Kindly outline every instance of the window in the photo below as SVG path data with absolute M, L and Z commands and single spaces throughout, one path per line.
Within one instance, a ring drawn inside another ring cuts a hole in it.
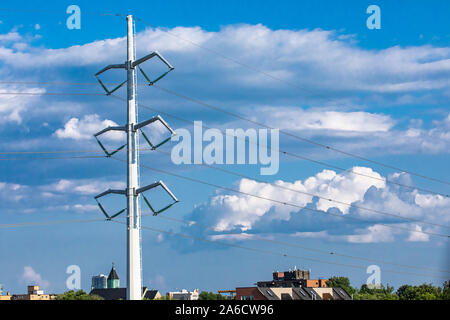
M 242 295 L 241 300 L 254 300 L 254 296 L 243 296 Z

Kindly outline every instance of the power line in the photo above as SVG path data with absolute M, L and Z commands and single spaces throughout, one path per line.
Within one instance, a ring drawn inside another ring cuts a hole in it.
M 345 153 L 345 151 L 339 150 L 329 146 L 320 144 L 316 142 L 310 141 L 310 143 L 313 143 L 319 146 L 325 147 L 328 149 L 348 155 L 348 156 L 357 157 L 360 159 L 380 165 L 393 169 L 402 171 L 409 174 L 418 176 L 427 179 L 431 180 L 432 179 L 437 182 L 445 183 L 446 184 L 450 184 L 449 182 L 444 181 L 436 179 L 421 175 L 391 166 L 386 165 L 382 163 L 359 156 L 349 153 Z M 12 94 L 16 95 L 16 94 L 39 95 L 101 95 L 103 94 L 98 94 L 76 93 L 42 93 L 38 94 L 32 93 L 5 93 L 8 94 Z M 307 259 L 309 258 L 299 257 L 303 259 Z M 160 230 L 156 232 L 165 232 Z M 46 158 L 49 159 L 57 159 L 55 158 Z M 122 16 L 120 15 L 114 14 L 117 16 Z M 82 158 L 81 156 L 76 158 Z M 106 15 L 105 13 L 101 15 Z M 271 74 L 266 74 L 269 76 Z M 65 158 L 70 158 L 69 156 Z M 40 159 L 45 159 L 44 157 Z M 303 140 L 307 142 L 309 141 Z M 266 127 L 269 128 L 271 127 Z M 100 156 L 103 157 L 105 156 Z M 75 157 L 70 157 L 73 158 Z M 100 219 L 103 220 L 105 219 Z M 89 220 L 84 220 L 87 221 Z M 410 230 L 413 231 L 415 230 Z M 283 255 L 286 256 L 288 255 Z
M 250 238 L 251 239 L 259 240 L 269 242 L 276 244 L 299 248 L 315 252 L 339 256 L 346 258 L 355 259 L 366 261 L 371 261 L 414 269 L 423 269 L 438 272 L 449 273 L 450 271 L 410 265 L 396 263 L 383 260 L 350 255 L 302 246 L 296 244 L 269 239 L 251 234 L 239 233 L 234 233 L 237 235 Z M 57 220 L 38 222 L 29 222 L 5 224 L 0 224 L 0 228 L 10 229 L 15 228 L 25 227 L 48 226 L 61 224 L 84 223 L 105 221 L 109 220 L 102 218 L 95 219 L 86 219 L 64 220 Z M 160 214 L 157 217 L 191 225 L 199 226 L 205 229 L 214 229 L 214 227 L 203 225 L 196 222 L 171 217 Z M 153 213 L 143 213 L 142 216 L 147 216 L 154 215 Z M 117 223 L 124 223 L 116 220 L 110 220 Z M 216 243 L 216 240 L 211 242 Z
M 0 151 L 0 155 L 12 155 L 31 154 L 55 154 L 76 153 L 104 153 L 104 151 L 102 150 L 92 150 L 82 149 L 80 150 L 59 150 L 39 151 Z M 154 151 L 155 149 L 146 147 L 148 148 L 138 148 L 139 151 Z
M 330 150 L 343 154 L 347 156 L 355 158 L 381 166 L 391 169 L 396 170 L 425 179 L 432 181 L 437 182 L 444 184 L 450 185 L 450 182 L 438 179 L 400 168 L 364 157 L 359 155 L 344 151 L 337 148 L 308 139 L 288 132 L 284 130 L 280 129 L 279 132 L 285 135 L 307 143 L 311 144 Z M 167 93 L 208 108 L 231 116 L 244 121 L 272 130 L 276 128 L 274 128 L 258 121 L 252 120 L 238 114 L 221 108 L 202 101 L 194 98 L 189 97 L 169 89 L 167 89 L 157 85 L 153 86 Z
M 325 264 L 341 266 L 346 267 L 366 270 L 366 267 L 355 265 L 346 264 L 334 262 L 318 259 L 301 256 L 287 254 L 269 250 L 263 249 L 253 248 L 240 245 L 232 244 L 203 238 L 175 232 L 154 228 L 145 226 L 141 226 L 142 229 L 165 234 L 173 235 L 189 239 L 191 239 L 228 247 L 232 247 L 254 252 L 268 254 L 272 255 L 292 258 L 304 260 Z M 393 270 L 389 270 L 383 269 L 383 272 L 396 273 L 396 274 L 409 275 L 421 276 L 429 278 L 431 276 L 437 278 L 448 279 L 447 277 L 435 275 L 403 272 Z M 115 220 L 111 220 L 112 222 L 122 224 L 126 223 Z
M 252 177 L 232 171 L 224 169 L 211 165 L 200 163 L 202 164 L 197 164 L 214 170 L 224 172 L 224 173 L 251 180 L 271 185 L 274 187 L 281 189 L 315 197 L 332 202 L 333 202 L 360 209 L 372 212 L 379 214 L 386 215 L 405 220 L 446 228 L 450 229 L 450 226 L 445 225 L 416 219 L 403 216 L 379 210 L 369 208 L 341 201 L 311 193 L 304 191 L 298 190 L 291 188 L 282 186 L 275 183 L 260 179 Z M 170 155 L 170 153 L 159 150 L 154 150 L 163 154 Z
M 302 206 L 292 203 L 265 197 L 246 192 L 223 186 L 211 183 L 205 181 L 190 177 L 185 176 L 164 170 L 151 167 L 141 164 L 139 164 L 140 167 L 157 172 L 169 175 L 200 184 L 207 185 L 212 187 L 245 195 L 263 200 L 297 208 L 334 216 L 344 218 L 371 223 L 373 222 L 363 219 L 340 214 L 336 214 L 315 209 L 304 206 Z M 390 228 L 395 228 L 413 232 L 431 235 L 445 238 L 449 239 L 449 235 L 425 231 L 414 230 L 396 225 L 387 224 L 383 223 L 376 223 Z M 124 160 L 112 156 L 111 159 L 119 161 L 124 162 Z
M 52 85 L 59 86 L 57 85 L 88 86 L 94 86 L 98 87 L 98 82 L 75 82 L 55 81 L 0 81 L 0 84 L 14 84 L 35 85 Z M 104 85 L 119 85 L 119 83 L 115 83 L 103 82 Z M 135 85 L 142 86 L 148 86 L 148 84 L 140 83 L 142 84 L 137 84 Z
M 416 269 L 423 269 L 437 272 L 446 273 L 450 273 L 450 270 L 440 270 L 432 268 L 415 266 L 411 265 L 403 264 L 396 263 L 378 259 L 370 258 L 339 253 L 335 251 L 324 250 L 320 249 L 303 246 L 297 244 L 281 241 L 275 240 L 268 238 L 259 236 L 254 234 L 244 233 L 237 233 L 222 231 L 217 231 L 215 227 L 202 224 L 195 221 L 191 221 L 167 216 L 163 214 L 159 214 L 157 217 L 185 224 L 189 226 L 198 226 L 204 229 L 208 229 L 225 234 L 230 234 L 249 238 L 250 239 L 259 240 L 276 244 L 293 247 L 320 253 L 339 256 L 347 258 L 380 263 L 388 264 L 401 267 Z M 143 216 L 149 215 L 151 214 L 143 214 Z
M 102 150 L 55 150 L 53 151 L 4 151 L 0 152 L 0 155 L 19 155 L 40 154 L 57 154 L 80 153 L 104 153 L 104 151 Z M 81 158 L 86 157 L 86 158 L 107 157 L 106 155 L 101 155 L 103 156 L 73 156 L 76 158 Z M 146 151 L 154 151 L 154 149 L 150 148 L 137 148 L 137 150 L 145 152 Z M 17 160 L 26 159 L 28 158 L 4 158 L 4 160 Z M 72 157 L 56 157 L 53 159 L 59 159 L 70 158 Z M 45 159 L 47 158 L 43 158 L 39 157 L 35 159 Z
M 94 93 L 74 92 L 0 92 L 0 95 L 19 95 L 40 96 L 45 95 L 56 96 L 104 96 L 104 94 L 102 93 Z
M 415 172 L 397 167 L 356 154 L 345 151 L 332 146 L 328 145 L 290 133 L 284 130 L 280 130 L 281 133 L 301 141 L 305 142 L 355 158 L 374 164 L 413 175 L 424 179 L 445 184 L 450 185 L 450 182 L 428 176 Z M 305 89 L 263 71 L 243 63 L 235 59 L 233 59 L 219 52 L 200 45 L 190 40 L 185 39 L 162 29 L 161 30 L 184 41 L 186 41 L 200 48 L 211 52 L 237 64 L 274 79 L 304 90 Z M 257 121 L 246 118 L 237 114 L 209 104 L 185 96 L 168 89 L 163 88 L 155 85 L 155 87 L 166 92 L 205 106 L 209 108 L 232 116 L 237 118 L 272 130 L 273 128 Z M 44 94 L 32 93 L 0 93 L 1 94 L 17 94 L 40 95 Z M 53 93 L 45 93 L 45 95 L 69 95 L 70 94 Z M 152 25 L 140 18 L 135 18 L 138 20 L 152 27 Z M 100 15 L 123 16 L 122 14 L 99 14 Z M 87 95 L 84 93 L 69 93 L 72 95 Z M 97 94 L 88 94 L 92 96 Z
M 0 161 L 11 161 L 30 160 L 49 160 L 68 159 L 84 159 L 103 158 L 108 158 L 105 156 L 66 156 L 64 157 L 32 157 L 12 158 L 0 158 Z
M 327 145 L 296 135 L 290 133 L 280 129 L 280 132 L 286 135 L 305 142 L 337 152 L 345 155 L 388 168 L 404 172 L 428 180 L 450 185 L 450 182 L 424 175 L 397 167 L 378 161 L 374 160 Z M 305 91 L 309 91 L 309 90 L 290 82 L 272 75 L 259 69 L 243 63 L 236 59 L 230 57 L 210 48 L 205 47 L 193 41 L 183 38 L 166 30 L 160 29 L 162 31 L 172 36 L 189 43 L 197 47 L 210 52 L 236 64 L 286 84 Z M 232 112 L 204 103 L 201 104 L 206 105 L 210 108 L 225 113 L 232 116 L 269 129 L 274 129 L 264 124 L 244 117 Z M 182 95 L 155 85 L 158 88 L 171 94 L 174 94 L 181 97 Z M 140 21 L 149 26 L 154 28 L 153 25 L 140 18 L 136 18 L 136 20 Z M 194 102 L 199 103 L 200 101 L 190 98 Z M 184 98 L 188 98 L 185 95 Z
M 60 224 L 82 223 L 93 222 L 104 221 L 107 219 L 101 218 L 102 219 L 96 218 L 98 219 L 89 219 L 69 220 L 56 220 L 52 221 L 34 222 L 15 223 L 13 224 L 0 224 L 0 228 L 15 228 L 19 227 L 38 226 L 44 226 Z
M 28 9 L 8 8 L 0 8 L 0 11 L 8 12 L 21 13 L 42 13 L 58 15 L 60 16 L 66 14 L 65 10 L 58 10 L 36 9 Z M 101 16 L 104 17 L 108 16 L 121 17 L 125 17 L 126 15 L 118 13 L 106 13 L 91 11 L 87 11 L 83 10 L 83 15 Z
M 349 170 L 341 167 L 294 153 L 280 149 L 274 150 L 282 154 L 286 155 L 317 164 L 326 167 L 338 170 L 351 172 L 352 173 L 358 175 L 392 184 L 412 190 L 415 189 L 422 191 L 440 195 L 446 197 L 450 197 L 449 195 L 437 192 L 429 189 L 403 184 L 383 178 L 381 178 L 366 174 L 357 172 L 353 170 Z M 86 95 L 101 96 L 105 94 L 87 93 L 63 93 L 59 92 L 51 93 L 7 93 L 0 93 L 0 94 L 13 95 L 17 94 L 34 95 Z M 170 90 L 162 88 L 153 84 L 157 88 L 179 97 L 198 104 L 219 109 L 227 113 L 227 111 L 195 99 L 193 99 Z M 138 105 L 143 108 L 158 112 L 187 123 L 193 124 L 193 121 L 185 119 L 163 111 L 139 103 Z M 111 93 L 111 97 L 124 101 L 126 100 Z M 400 171 L 414 175 L 418 175 L 403 170 L 399 168 L 396 168 Z M 202 128 L 211 129 L 207 126 L 202 124 Z M 247 121 L 253 122 L 253 120 L 242 118 Z M 265 125 L 254 122 L 261 126 L 265 126 Z M 272 128 L 266 125 L 266 128 L 272 129 Z M 224 134 L 223 130 L 218 129 Z M 70 82 L 65 84 L 71 84 Z M 235 116 L 239 117 L 241 116 L 237 115 Z
M 271 185 L 278 188 L 323 199 L 332 202 L 343 204 L 350 207 L 354 207 L 359 209 L 390 216 L 401 219 L 414 222 L 419 223 L 427 224 L 450 229 L 450 227 L 445 225 L 430 222 L 407 217 L 379 210 L 369 208 L 348 203 L 330 198 L 325 197 L 315 194 L 282 186 L 278 185 L 274 183 L 253 177 L 248 176 L 235 172 L 210 165 L 204 164 L 199 165 L 215 170 L 223 172 L 228 174 Z M 101 155 L 103 156 L 75 156 L 53 157 L 33 157 L 11 158 L 0 158 L 0 161 L 8 161 L 31 160 L 75 159 L 82 159 L 105 158 L 109 157 Z M 138 150 L 151 151 L 156 151 L 160 153 L 168 155 L 169 153 L 162 151 L 145 148 Z M 72 151 L 75 152 L 89 152 L 87 151 Z M 24 152 L 26 154 L 33 153 L 35 152 Z M 73 152 L 71 151 L 60 151 L 63 152 Z M 102 151 L 91 151 L 94 152 L 104 152 Z M 51 153 L 49 152 L 40 152 L 43 153 Z M 4 154 L 2 151 L 0 154 Z M 13 154 L 17 154 L 14 151 Z
M 314 92 L 310 90 L 275 76 L 271 74 L 237 60 L 226 55 L 220 52 L 215 50 L 201 45 L 191 40 L 184 38 L 173 33 L 169 31 L 159 28 L 163 32 L 169 35 L 178 39 L 186 42 L 201 49 L 209 52 L 219 56 L 224 59 L 234 63 L 257 73 L 259 73 L 272 79 L 301 90 L 314 94 Z M 136 20 L 140 21 L 152 28 L 156 28 L 156 27 L 140 18 L 136 18 Z M 316 95 L 319 96 L 321 95 Z
M 294 153 L 280 149 L 271 148 L 276 152 L 299 159 L 304 160 L 321 165 L 322 166 L 338 170 L 345 172 L 345 171 L 353 173 L 353 174 L 380 181 L 391 184 L 406 188 L 412 190 L 416 189 L 421 191 L 443 196 L 444 197 L 450 197 L 449 195 L 441 193 L 428 189 L 404 184 L 389 180 L 386 178 L 382 178 L 362 173 L 356 171 L 347 169 L 331 164 L 321 161 L 310 158 Z M 194 121 L 188 120 L 184 118 L 167 112 L 162 110 L 158 109 L 139 103 L 138 105 L 139 107 L 163 114 L 179 121 L 193 125 L 195 125 Z M 110 97 L 123 101 L 124 99 L 111 93 Z M 205 129 L 210 129 L 212 128 L 202 123 L 201 127 Z M 231 136 L 221 129 L 217 129 L 224 135 Z M 253 143 L 250 140 L 249 143 Z M 253 144 L 261 145 L 257 143 Z M 233 138 L 236 136 L 232 136 Z
M 184 234 L 167 231 L 143 226 L 140 227 L 143 229 L 147 229 L 156 232 L 180 236 L 191 239 L 212 243 L 219 245 L 237 248 L 262 253 L 286 257 L 297 258 L 310 261 L 341 266 L 361 269 L 365 269 L 364 267 L 360 266 L 338 263 L 305 257 L 295 256 L 282 253 L 265 250 L 246 247 L 244 246 L 215 241 Z M 62 224 L 83 223 L 106 221 L 106 219 L 101 218 L 97 219 L 89 219 L 67 220 L 59 220 L 40 222 L 29 222 L 10 224 L 0 224 L 0 228 L 34 227 L 37 226 L 46 226 Z M 382 260 L 378 260 L 379 262 L 396 265 L 403 267 L 419 269 L 427 269 L 423 267 L 398 264 L 387 262 Z M 302 247 L 297 245 L 272 240 L 271 242 L 286 245 L 312 250 L 311 248 Z M 333 254 L 356 259 L 367 260 L 364 258 L 334 253 Z M 404 274 L 408 274 L 408 273 L 386 270 L 382 271 Z M 121 224 L 125 224 L 127 223 L 115 220 L 110 221 Z M 412 275 L 426 276 L 422 274 L 409 273 Z M 377 261 L 373 259 L 366 259 L 369 261 Z M 434 276 L 429 274 L 428 273 L 427 277 Z M 312 249 L 313 250 L 319 252 L 318 250 Z M 172 217 L 171 220 L 175 220 Z M 442 276 L 436 276 L 440 278 Z

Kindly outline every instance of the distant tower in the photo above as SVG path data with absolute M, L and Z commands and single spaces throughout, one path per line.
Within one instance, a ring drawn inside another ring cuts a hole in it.
M 94 289 L 103 289 L 107 288 L 107 279 L 106 275 L 102 274 L 95 276 L 92 277 L 92 283 L 91 290 Z
M 118 276 L 114 267 L 114 262 L 112 265 L 112 268 L 107 279 L 107 288 L 119 288 L 120 286 L 120 281 Z

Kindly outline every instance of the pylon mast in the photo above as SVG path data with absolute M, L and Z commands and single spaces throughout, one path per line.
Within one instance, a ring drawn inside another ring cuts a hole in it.
M 170 140 L 175 133 L 166 121 L 159 115 L 150 119 L 137 123 L 136 82 L 136 68 L 138 67 L 150 86 L 164 77 L 174 69 L 166 59 L 156 51 L 136 60 L 133 16 L 127 15 L 127 61 L 122 64 L 113 64 L 107 66 L 94 75 L 108 96 L 127 83 L 127 124 L 123 126 L 110 126 L 93 135 L 108 158 L 126 147 L 127 153 L 127 186 L 126 190 L 109 189 L 95 196 L 98 206 L 109 222 L 125 211 L 127 212 L 127 300 L 142 300 L 142 280 L 141 247 L 141 218 L 139 200 L 141 194 L 149 209 L 156 215 L 168 209 L 179 200 L 176 197 L 162 181 L 155 182 L 143 187 L 139 187 L 139 153 L 138 136 L 139 130 L 153 151 Z M 110 152 L 101 141 L 99 136 L 110 131 L 122 131 L 127 133 L 127 143 Z M 112 194 L 126 195 L 127 199 L 127 207 L 113 214 L 109 214 L 99 200 L 103 197 Z M 100 78 L 101 74 L 111 69 L 125 69 L 127 73 L 127 80 L 110 90 Z M 156 56 L 169 69 L 152 81 L 139 65 Z M 154 188 L 162 188 L 174 201 L 162 208 L 154 208 L 144 193 Z M 152 143 L 142 130 L 142 128 L 155 122 L 159 122 L 171 135 L 162 141 Z
M 132 66 L 135 59 L 134 32 L 133 19 L 131 15 L 127 15 L 127 111 L 128 109 L 127 125 L 127 214 L 127 300 L 141 300 L 142 281 L 141 277 L 140 218 L 139 197 L 135 191 L 139 188 L 138 173 L 137 134 L 134 128 L 136 124 L 136 80 L 135 67 Z

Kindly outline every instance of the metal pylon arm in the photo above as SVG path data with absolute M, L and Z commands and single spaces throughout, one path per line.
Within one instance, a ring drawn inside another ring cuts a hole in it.
M 138 195 L 146 191 L 154 188 L 160 186 L 166 191 L 173 200 L 173 202 L 166 206 L 161 209 L 157 210 L 154 209 L 151 204 L 147 197 L 146 198 L 144 194 L 142 194 L 144 201 L 155 216 L 160 213 L 168 209 L 173 205 L 179 201 L 176 197 L 170 190 L 162 181 L 159 181 L 154 183 L 138 189 L 134 192 Z
M 157 148 L 167 142 L 170 141 L 171 137 L 176 134 L 175 132 L 169 125 L 162 117 L 158 115 L 158 116 L 152 118 L 148 120 L 146 120 L 134 126 L 134 130 L 138 130 L 145 126 L 157 121 L 161 122 L 164 127 L 169 131 L 171 135 L 167 138 L 162 141 L 162 142 L 155 144 L 152 143 L 145 133 L 141 130 L 141 132 L 144 138 L 151 147 L 153 150 Z
M 137 60 L 132 63 L 133 68 L 137 66 L 144 77 L 148 82 L 149 85 L 152 85 L 167 75 L 170 71 L 174 70 L 174 67 L 158 52 L 156 51 L 152 53 Z M 151 80 L 149 76 L 145 73 L 139 65 L 144 62 L 152 58 L 156 57 L 160 59 L 168 68 L 168 70 L 153 80 Z
M 94 136 L 97 142 L 101 148 L 109 158 L 111 156 L 113 155 L 124 148 L 127 145 L 125 144 L 124 144 L 118 148 L 111 152 L 109 152 L 106 148 L 101 142 L 98 137 L 98 136 L 109 131 L 122 131 L 126 132 L 126 127 L 122 126 L 110 126 L 94 134 Z
M 94 199 L 98 200 L 97 199 L 109 194 L 117 194 L 126 195 L 126 191 L 124 190 L 113 189 L 109 189 L 101 193 L 94 197 Z
M 154 51 L 154 52 L 143 57 L 134 61 L 132 64 L 132 67 L 135 67 L 140 64 L 156 56 L 157 57 L 171 70 L 175 69 L 174 68 L 158 51 Z
M 126 69 L 126 64 L 113 64 L 107 66 L 95 74 L 96 79 L 105 91 L 107 95 L 110 95 L 124 85 L 127 81 L 127 80 L 124 81 L 114 88 L 115 89 L 109 90 L 106 86 L 101 80 L 99 76 L 101 74 L 108 70 L 112 69 L 116 69 L 121 68 Z
M 116 217 L 122 213 L 127 209 L 125 208 L 123 209 L 110 216 L 102 205 L 98 199 L 109 194 L 117 194 L 126 195 L 126 191 L 124 190 L 108 189 L 108 190 L 94 197 L 100 209 L 105 216 L 107 220 L 111 220 Z
M 127 130 L 125 126 L 110 126 L 94 134 L 94 136 L 98 136 L 108 131 L 125 131 Z
M 126 64 L 112 64 L 110 65 L 109 65 L 105 67 L 101 70 L 95 74 L 96 77 L 102 73 L 110 69 L 122 68 L 126 69 Z

